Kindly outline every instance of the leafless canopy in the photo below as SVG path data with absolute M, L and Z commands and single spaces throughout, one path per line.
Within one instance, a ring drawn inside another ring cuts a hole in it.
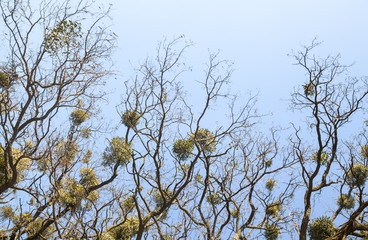
M 301 221 L 295 226 L 301 239 L 307 239 L 307 234 L 313 239 L 344 239 L 348 236 L 368 237 L 364 231 L 367 226 L 365 222 L 365 210 L 367 206 L 367 199 L 365 199 L 364 188 L 367 175 L 367 168 L 364 147 L 360 150 L 362 143 L 356 142 L 348 145 L 341 132 L 363 106 L 367 93 L 367 83 L 363 80 L 347 76 L 346 71 L 348 67 L 339 62 L 340 56 L 329 56 L 325 58 L 319 58 L 313 54 L 320 43 L 313 41 L 311 45 L 306 47 L 301 51 L 294 54 L 296 64 L 304 69 L 306 74 L 306 81 L 300 88 L 293 93 L 292 98 L 293 107 L 307 113 L 308 123 L 307 131 L 312 131 L 311 144 L 307 144 L 306 133 L 294 124 L 295 136 L 291 139 L 295 159 L 299 162 L 304 192 L 304 203 Z M 319 213 L 318 203 L 312 203 L 316 194 L 327 194 L 326 197 L 332 197 L 337 206 L 331 209 L 332 213 L 323 215 Z M 314 227 L 325 224 L 332 226 L 331 231 L 317 238 L 315 233 L 319 231 Z M 333 228 L 333 222 L 337 222 L 342 225 Z M 311 214 L 317 217 L 311 222 Z
M 0 239 L 213 239 L 261 239 L 274 240 L 279 238 L 324 239 L 368 238 L 366 216 L 368 201 L 365 189 L 368 173 L 368 137 L 365 130 L 352 141 L 345 141 L 343 131 L 363 107 L 367 92 L 367 83 L 363 80 L 346 76 L 348 67 L 340 63 L 340 56 L 317 57 L 313 55 L 319 43 L 315 42 L 292 55 L 296 63 L 305 73 L 305 81 L 292 93 L 292 107 L 306 116 L 306 127 L 293 122 L 291 136 L 286 142 L 276 128 L 261 132 L 255 96 L 250 94 L 246 97 L 236 96 L 227 90 L 233 72 L 232 63 L 221 59 L 218 53 L 211 53 L 202 73 L 194 75 L 197 81 L 190 81 L 192 68 L 183 60 L 188 48 L 194 45 L 181 37 L 159 42 L 155 56 L 148 58 L 136 68 L 135 76 L 122 83 L 123 93 L 115 107 L 120 118 L 115 120 L 118 126 L 104 143 L 97 118 L 98 102 L 104 99 L 103 82 L 110 73 L 110 55 L 115 43 L 115 35 L 108 30 L 108 13 L 87 0 L 42 1 L 2 0 L 0 4 L 3 51 L 0 60 Z M 335 202 L 329 209 L 319 209 L 320 196 L 327 197 Z M 301 193 L 305 197 L 301 203 L 293 196 Z

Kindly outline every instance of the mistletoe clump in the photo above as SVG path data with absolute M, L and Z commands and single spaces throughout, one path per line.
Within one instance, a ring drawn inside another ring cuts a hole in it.
M 264 235 L 267 240 L 276 240 L 278 237 L 280 233 L 279 227 L 275 224 L 266 224 L 265 229 Z
M 241 212 L 240 211 L 238 208 L 235 208 L 231 210 L 230 215 L 234 218 L 239 218 L 241 216 Z
M 31 160 L 29 158 L 25 158 L 21 150 L 14 148 L 12 148 L 11 153 L 12 153 L 13 163 L 17 163 L 16 168 L 17 174 L 16 183 L 20 182 L 21 179 L 24 178 L 26 173 L 29 169 L 31 164 Z M 2 147 L 1 149 L 0 147 L 0 184 L 3 184 L 7 181 L 5 180 L 10 178 L 9 173 L 12 173 L 11 167 L 9 165 L 9 160 L 5 158 L 8 158 L 4 152 Z
M 194 144 L 192 140 L 193 139 L 180 139 L 176 141 L 175 141 L 173 145 L 173 152 L 178 159 L 180 160 L 184 160 L 188 159 L 191 155 L 194 149 Z
M 322 165 L 326 165 L 328 161 L 329 155 L 326 151 L 324 151 L 321 153 L 320 162 Z M 313 152 L 312 159 L 312 160 L 317 161 L 318 161 L 318 154 L 316 151 L 314 154 Z
M 70 20 L 63 20 L 58 22 L 55 27 L 49 30 L 45 37 L 45 49 L 49 54 L 55 55 L 58 51 L 63 50 L 67 53 L 69 53 L 73 47 L 74 49 L 78 44 L 78 38 L 81 37 L 81 24 Z
M 197 173 L 194 177 L 194 180 L 199 183 L 203 184 L 203 176 L 201 174 Z
M 97 200 L 99 196 L 97 191 L 95 191 L 87 192 L 86 187 L 81 184 L 75 179 L 70 177 L 66 177 L 62 182 L 61 185 L 61 189 L 59 192 L 60 198 L 60 202 L 64 205 L 69 205 L 73 207 L 73 208 L 77 208 L 81 206 L 82 200 L 86 199 L 90 201 L 95 201 Z
M 15 213 L 13 212 L 13 208 L 11 206 L 7 205 L 6 206 L 0 207 L 0 215 L 3 220 L 8 219 L 12 219 L 14 217 Z
M 45 220 L 41 218 L 39 218 L 29 224 L 26 230 L 26 231 L 29 236 L 33 236 L 37 234 L 39 234 L 39 232 L 42 228 Z M 44 230 L 40 233 L 40 239 L 51 239 L 54 231 L 54 227 L 55 226 L 51 225 Z
M 207 152 L 214 152 L 212 151 L 216 150 L 216 144 L 214 136 L 212 132 L 207 129 L 199 129 L 197 132 L 192 134 L 191 137 L 196 144 L 198 144 L 202 151 Z
M 311 240 L 323 240 L 334 235 L 335 231 L 335 228 L 332 222 L 329 217 L 323 216 L 314 220 L 310 223 L 308 231 L 308 235 L 309 235 Z
M 105 237 L 104 235 L 102 239 L 106 240 L 109 239 L 132 239 L 132 237 L 136 234 L 137 234 L 139 226 L 139 220 L 136 218 L 128 218 L 121 224 L 118 225 L 120 226 L 112 227 L 111 227 Z
M 179 165 L 179 171 L 184 174 L 187 174 L 190 168 L 190 164 L 186 163 L 183 163 Z
M 273 189 L 277 184 L 277 182 L 273 179 L 271 178 L 267 180 L 265 186 L 267 190 L 272 191 Z
M 87 139 L 91 137 L 92 135 L 92 133 L 90 129 L 86 128 L 81 128 L 83 129 L 79 130 L 79 132 L 81 136 L 82 137 Z
M 30 140 L 27 140 L 24 145 L 25 149 L 30 150 L 34 147 L 34 143 Z
M 131 212 L 135 208 L 135 204 L 134 197 L 135 196 L 131 195 L 124 199 L 123 203 L 122 201 L 122 206 L 126 212 Z
M 110 140 L 110 146 L 108 146 L 105 150 L 103 154 L 103 163 L 101 163 L 105 166 L 110 166 L 117 163 L 120 165 L 124 165 L 128 163 L 131 159 L 132 157 L 132 152 L 130 144 L 126 143 L 124 138 L 118 137 L 116 137 Z
M 214 205 L 220 204 L 222 201 L 220 194 L 217 193 L 217 192 L 213 192 L 215 193 L 209 194 L 206 196 L 207 203 L 208 202 Z
M 357 187 L 360 187 L 364 185 L 367 179 L 368 175 L 368 168 L 364 165 L 360 163 L 359 164 L 353 165 L 347 175 L 347 181 L 349 185 Z
M 31 237 L 37 234 L 40 234 L 38 238 L 36 239 L 51 239 L 52 235 L 54 231 L 54 226 L 52 225 L 49 226 L 40 233 L 40 231 L 43 227 L 44 221 L 46 220 L 41 217 L 36 218 L 38 219 L 32 220 L 33 216 L 31 212 L 26 212 L 19 214 L 15 214 L 12 210 L 11 208 L 5 208 L 6 210 L 10 212 L 6 214 L 6 218 L 10 220 L 15 226 L 21 226 L 27 224 L 25 228 L 25 233 L 26 231 L 27 235 Z M 3 218 L 4 216 L 4 211 L 3 213 L 4 208 L 1 209 L 2 215 Z M 3 239 L 9 239 L 3 235 L 2 235 Z
M 112 232 L 111 231 L 109 232 L 105 232 L 101 234 L 101 238 L 99 239 L 104 240 L 115 240 L 115 239 Z
M 123 113 L 122 120 L 123 124 L 127 127 L 132 128 L 136 127 L 139 123 L 139 119 L 140 117 L 138 113 L 135 111 L 129 110 Z
M 76 142 L 72 141 L 62 141 L 56 144 L 56 150 L 55 152 L 59 162 L 64 165 L 66 166 L 72 163 L 73 162 L 80 151 L 79 145 Z
M 309 84 L 307 84 L 303 85 L 305 95 L 307 96 L 311 96 L 314 95 L 315 92 L 314 87 L 310 82 Z
M 93 169 L 91 168 L 83 168 L 81 169 L 80 170 L 80 175 L 81 179 L 80 180 L 80 184 L 87 187 L 92 186 L 99 184 L 99 182 L 97 178 Z
M 8 74 L 4 72 L 0 72 L 0 88 L 7 89 L 10 85 L 10 78 L 9 74 Z
M 274 202 L 276 203 L 272 203 L 266 206 L 266 214 L 270 216 L 277 217 L 282 206 L 279 202 Z
M 162 207 L 165 203 L 166 202 L 171 198 L 172 198 L 173 194 L 170 190 L 166 189 L 168 190 L 162 190 L 162 192 L 158 191 L 160 190 L 155 190 L 153 193 L 153 199 L 156 204 L 157 209 L 158 208 Z
M 272 159 L 267 159 L 265 162 L 265 167 L 267 168 L 271 167 L 273 162 Z
M 362 156 L 364 159 L 368 159 L 368 145 L 363 145 L 360 150 L 361 157 Z
M 63 205 L 71 205 L 75 207 L 80 205 L 82 200 L 85 195 L 85 189 L 82 185 L 77 182 L 77 180 L 69 177 L 68 177 L 61 183 L 62 187 L 59 192 L 60 196 L 60 200 Z
M 92 156 L 92 152 L 91 150 L 87 150 L 84 154 L 83 159 L 82 157 L 82 162 L 86 164 L 88 164 L 90 161 Z
M 353 197 L 349 195 L 345 194 L 341 194 L 338 198 L 337 201 L 338 205 L 343 208 L 346 209 L 350 209 L 354 208 L 355 204 L 355 201 Z
M 82 109 L 74 109 L 70 116 L 70 120 L 71 120 L 74 126 L 78 126 L 87 120 L 87 118 L 91 115 L 88 112 Z

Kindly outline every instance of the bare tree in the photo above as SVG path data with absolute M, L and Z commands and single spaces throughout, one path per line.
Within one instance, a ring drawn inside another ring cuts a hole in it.
M 104 96 L 96 87 L 102 86 L 103 78 L 110 73 L 105 66 L 114 43 L 114 37 L 103 24 L 108 12 L 91 12 L 92 2 L 87 1 L 71 2 L 41 1 L 38 6 L 28 1 L 8 1 L 0 2 L 7 54 L 0 71 L 1 95 L 0 109 L 1 131 L 1 173 L 0 191 L 2 203 L 1 214 L 4 226 L 1 230 L 1 236 L 9 239 L 78 239 L 85 238 L 98 239 L 165 238 L 176 235 L 186 239 L 197 237 L 209 239 L 229 238 L 240 239 L 244 236 L 261 236 L 263 231 L 274 236 L 279 234 L 279 226 L 288 221 L 281 210 L 294 190 L 293 182 L 280 186 L 280 191 L 272 191 L 276 184 L 275 173 L 294 164 L 287 156 L 278 160 L 277 132 L 272 130 L 269 139 L 251 130 L 259 117 L 255 110 L 255 96 L 250 96 L 243 106 L 239 106 L 236 97 L 223 90 L 230 80 L 232 72 L 231 62 L 219 60 L 217 54 L 211 54 L 200 85 L 203 90 L 203 101 L 192 107 L 178 78 L 188 69 L 182 61 L 182 54 L 192 43 L 183 43 L 181 38 L 162 42 L 154 59 L 148 59 L 138 68 L 136 78 L 128 80 L 125 84 L 126 93 L 117 109 L 121 117 L 122 133 L 111 138 L 104 152 L 92 151 L 89 138 L 95 125 L 89 119 L 93 117 L 95 102 Z M 223 124 L 208 124 L 207 116 L 218 103 L 228 101 L 228 120 Z M 84 21 L 86 13 L 93 17 L 94 21 Z M 61 118 L 69 115 L 69 119 Z
M 0 214 L 1 218 L 0 237 L 4 239 L 187 239 L 261 239 L 274 240 L 284 236 L 315 240 L 326 239 L 368 238 L 366 217 L 368 202 L 365 188 L 368 175 L 368 138 L 366 129 L 352 141 L 344 140 L 342 131 L 362 107 L 368 92 L 366 81 L 345 76 L 348 67 L 339 63 L 340 56 L 316 57 L 313 53 L 318 45 L 316 41 L 293 54 L 296 64 L 306 71 L 306 82 L 292 93 L 292 106 L 307 115 L 307 126 L 303 128 L 294 123 L 292 136 L 285 143 L 275 128 L 265 131 L 258 130 L 259 121 L 263 116 L 256 111 L 256 96 L 239 97 L 226 90 L 233 72 L 232 63 L 219 58 L 219 53 L 211 53 L 200 80 L 191 87 L 201 89 L 201 94 L 193 103 L 184 82 L 191 68 L 183 61 L 186 50 L 194 45 L 181 37 L 160 42 L 155 56 L 147 59 L 137 67 L 134 77 L 124 82 L 124 93 L 116 109 L 119 115 L 118 126 L 104 148 L 100 149 L 94 143 L 101 145 L 97 117 L 98 103 L 104 98 L 103 81 L 111 73 L 109 69 L 110 55 L 115 43 L 115 35 L 107 28 L 108 9 L 93 11 L 95 4 L 91 1 L 25 1 L 5 0 L 0 2 L 4 50 L 0 66 Z M 318 196 L 326 196 L 337 203 L 322 211 L 318 209 Z M 293 196 L 301 191 L 304 195 L 303 203 L 296 202 Z M 215 119 L 220 110 L 223 117 Z
M 307 144 L 307 134 L 294 124 L 295 136 L 292 140 L 295 158 L 299 162 L 304 192 L 304 204 L 301 221 L 297 226 L 299 239 L 307 239 L 307 234 L 312 239 L 344 239 L 348 236 L 367 236 L 355 231 L 364 230 L 364 213 L 367 203 L 364 197 L 364 188 L 367 176 L 367 168 L 364 158 L 364 147 L 360 154 L 356 154 L 353 149 L 356 145 L 345 148 L 346 144 L 342 138 L 341 130 L 351 121 L 353 116 L 361 109 L 368 92 L 366 82 L 356 78 L 346 77 L 347 66 L 339 63 L 340 56 L 329 56 L 323 59 L 317 57 L 312 53 L 319 44 L 316 40 L 311 45 L 304 47 L 303 51 L 298 52 L 293 55 L 297 64 L 305 70 L 306 76 L 306 83 L 292 95 L 292 102 L 295 109 L 308 112 L 307 130 L 311 132 L 311 144 Z M 312 203 L 316 194 L 325 193 L 336 194 L 334 199 L 337 203 L 337 209 L 332 210 L 332 215 L 324 211 L 324 215 L 320 216 L 311 222 L 311 214 L 318 209 L 318 203 Z M 340 215 L 344 224 L 336 227 L 332 224 Z
M 118 210 L 111 214 L 111 220 L 107 232 L 103 232 L 102 237 L 129 238 L 133 236 L 137 239 L 147 238 L 168 239 L 240 239 L 266 235 L 277 236 L 290 220 L 284 210 L 296 186 L 293 179 L 277 185 L 277 173 L 290 167 L 294 163 L 287 154 L 279 154 L 277 131 L 273 130 L 268 137 L 252 130 L 260 117 L 254 108 L 255 97 L 251 95 L 240 108 L 236 97 L 223 90 L 232 75 L 231 62 L 218 60 L 218 54 L 211 54 L 205 70 L 203 80 L 199 82 L 203 90 L 203 101 L 192 106 L 179 79 L 187 69 L 181 58 L 186 48 L 190 47 L 192 43 L 185 43 L 180 38 L 170 41 L 164 40 L 158 47 L 156 58 L 148 59 L 138 68 L 136 77 L 126 82 L 126 92 L 118 109 L 126 132 L 113 139 L 131 147 L 132 158 L 124 164 L 126 173 L 125 181 L 131 182 L 124 191 L 131 193 L 121 198 Z M 206 118 L 214 107 L 221 102 L 228 102 L 228 113 L 222 112 L 229 117 L 224 124 L 215 125 Z M 118 191 L 114 189 L 111 194 Z
M 86 205 L 97 197 L 95 190 L 101 187 L 103 183 L 98 184 L 92 169 L 79 166 L 89 158 L 83 138 L 90 135 L 91 128 L 83 124 L 94 111 L 95 101 L 103 97 L 103 92 L 97 92 L 95 86 L 102 86 L 104 78 L 109 72 L 107 65 L 111 50 L 114 46 L 114 37 L 103 24 L 108 12 L 91 12 L 91 1 L 41 1 L 37 2 L 5 0 L 0 2 L 2 32 L 4 37 L 2 41 L 2 64 L 0 68 L 0 159 L 1 169 L 0 196 L 2 203 L 2 217 L 5 221 L 1 228 L 1 235 L 10 239 L 43 239 L 54 237 L 65 239 L 74 232 L 71 226 L 74 216 L 67 214 L 75 209 Z M 80 170 L 80 182 L 73 176 Z M 93 16 L 93 21 L 85 21 L 85 16 Z M 68 119 L 69 109 L 74 109 Z

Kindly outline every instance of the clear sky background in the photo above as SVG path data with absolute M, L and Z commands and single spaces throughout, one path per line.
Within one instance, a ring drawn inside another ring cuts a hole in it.
M 350 70 L 351 75 L 360 77 L 368 74 L 367 62 L 368 56 L 368 0 L 310 0 L 306 1 L 294 0 L 149 0 L 107 0 L 103 2 L 113 4 L 112 18 L 113 24 L 112 29 L 118 36 L 118 48 L 115 54 L 116 66 L 119 70 L 117 80 L 125 80 L 134 75 L 133 68 L 138 62 L 153 54 L 158 41 L 165 37 L 170 38 L 184 34 L 187 40 L 192 40 L 196 45 L 186 53 L 186 62 L 199 70 L 203 68 L 208 56 L 208 49 L 215 51 L 220 50 L 222 58 L 234 61 L 235 71 L 232 78 L 234 91 L 242 94 L 248 91 L 259 92 L 259 98 L 258 109 L 263 113 L 273 112 L 273 120 L 277 124 L 288 125 L 290 112 L 285 114 L 289 106 L 290 93 L 294 87 L 304 83 L 304 78 L 302 69 L 292 65 L 293 59 L 287 55 L 292 49 L 299 50 L 304 45 L 308 44 L 316 37 L 325 43 L 319 48 L 320 56 L 341 53 L 343 63 L 356 63 Z M 117 82 L 116 91 L 120 90 L 122 85 Z

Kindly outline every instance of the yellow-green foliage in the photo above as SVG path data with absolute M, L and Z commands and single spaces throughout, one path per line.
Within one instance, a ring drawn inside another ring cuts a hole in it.
M 91 150 L 87 150 L 84 155 L 82 161 L 83 163 L 87 164 L 89 163 L 92 156 L 92 152 Z
M 122 202 L 122 206 L 126 212 L 131 212 L 135 208 L 135 204 L 134 197 L 135 196 L 131 195 L 129 196 Z
M 272 191 L 273 189 L 277 184 L 275 180 L 273 179 L 268 179 L 266 182 L 265 186 L 267 190 Z
M 321 163 L 322 165 L 326 165 L 328 161 L 329 157 L 329 154 L 327 152 L 323 151 L 321 154 Z M 313 152 L 312 159 L 312 160 L 317 161 L 318 159 L 318 154 L 316 151 L 314 154 Z
M 75 179 L 70 177 L 66 177 L 62 182 L 61 184 L 61 188 L 59 191 L 60 198 L 60 202 L 65 205 L 71 205 L 74 207 L 80 207 L 81 203 L 83 199 L 87 199 L 91 201 L 96 201 L 98 198 L 98 193 L 97 191 L 93 191 L 88 194 L 87 195 L 86 188 Z
M 26 230 L 26 231 L 29 236 L 32 236 L 36 234 L 42 228 L 44 224 L 44 220 L 39 218 L 29 224 Z M 41 234 L 40 236 L 41 238 L 39 239 L 50 239 L 54 230 L 54 226 L 52 225 L 51 225 L 45 229 Z
M 365 145 L 361 147 L 360 152 L 361 156 L 366 159 L 368 159 L 368 145 Z
M 90 138 L 92 135 L 92 133 L 90 129 L 86 128 L 82 128 L 79 132 L 80 132 L 80 135 L 84 138 Z
M 99 184 L 99 182 L 95 175 L 95 173 L 93 169 L 89 168 L 81 168 L 80 171 L 80 178 L 81 176 L 80 183 L 84 186 L 88 186 L 86 187 L 93 186 Z
M 327 217 L 323 216 L 312 221 L 311 222 L 309 225 L 308 234 L 310 236 L 310 240 L 324 240 L 329 237 L 333 236 L 334 232 L 335 234 L 335 229 L 333 224 L 331 220 Z
M 180 160 L 184 160 L 188 159 L 191 155 L 194 149 L 194 144 L 192 139 L 180 139 L 176 141 L 175 141 L 173 145 L 173 152 L 178 159 Z
M 279 202 L 274 202 L 276 203 L 272 203 L 266 206 L 266 214 L 270 216 L 277 217 L 282 206 Z
M 338 197 L 337 201 L 338 205 L 343 208 L 346 209 L 350 209 L 354 208 L 355 204 L 355 199 L 353 197 L 346 194 L 342 194 Z
M 42 172 L 46 171 L 50 165 L 50 159 L 46 158 L 42 158 L 36 161 L 37 167 L 38 170 Z
M 215 150 L 216 150 L 216 144 L 214 136 L 208 129 L 199 129 L 196 133 L 192 133 L 191 135 L 191 139 L 200 146 L 201 150 L 207 152 L 211 152 Z
M 31 140 L 27 140 L 25 143 L 25 149 L 28 149 L 29 150 L 33 148 L 34 146 L 33 142 Z
M 67 205 L 70 204 L 74 206 L 78 206 L 80 205 L 82 200 L 85 195 L 85 189 L 83 185 L 79 184 L 77 180 L 69 177 L 68 177 L 62 182 L 62 186 L 59 192 L 60 196 L 60 200 L 63 204 Z
M 364 165 L 360 163 L 359 164 L 353 165 L 348 174 L 347 175 L 347 181 L 351 186 L 360 187 L 364 185 L 367 179 L 368 175 L 368 168 Z
M 31 162 L 30 158 L 26 158 L 22 157 L 22 153 L 19 149 L 13 148 L 12 149 L 13 164 L 17 163 L 16 167 L 17 173 L 17 177 L 16 182 L 18 183 L 25 175 L 26 171 L 30 168 Z M 6 178 L 10 178 L 12 174 L 10 166 L 8 165 L 8 161 L 6 161 L 4 152 L 2 148 L 0 148 L 0 184 L 4 184 L 6 180 Z
M 104 232 L 103 234 L 102 232 L 100 239 L 103 240 L 116 240 L 112 234 L 111 232 Z
M 4 206 L 0 208 L 0 214 L 1 218 L 5 220 L 6 219 L 13 219 L 14 215 L 14 214 L 13 210 L 11 206 L 7 205 L 8 206 Z
M 211 194 L 209 194 L 206 196 L 206 200 L 210 203 L 214 205 L 220 204 L 222 201 L 220 194 L 216 192 L 215 192 Z
M 29 212 L 25 212 L 27 213 L 23 213 L 18 215 L 14 215 L 12 219 L 11 219 L 16 226 L 18 225 L 22 225 L 22 224 L 31 220 L 32 220 L 33 217 L 31 213 Z
M 232 209 L 230 213 L 233 218 L 237 218 L 240 217 L 241 214 L 239 209 L 235 208 L 233 209 Z
M 199 183 L 203 183 L 203 176 L 198 173 L 198 175 L 197 173 L 194 177 L 195 181 L 197 181 Z
M 70 117 L 71 122 L 72 120 L 73 125 L 78 126 L 87 120 L 87 118 L 91 115 L 88 112 L 82 109 L 74 109 L 71 114 Z
M 169 234 L 165 234 L 161 236 L 161 240 L 172 240 L 176 239 L 174 235 Z
M 114 137 L 116 138 L 111 139 L 110 144 L 105 150 L 103 154 L 103 160 L 104 160 L 102 164 L 105 166 L 109 166 L 113 165 L 117 163 L 120 165 L 124 165 L 128 163 L 131 159 L 131 154 L 132 152 L 130 144 L 126 143 L 124 138 L 118 137 Z
M 127 218 L 125 222 L 123 224 L 116 227 L 111 227 L 109 231 L 108 229 L 109 235 L 113 237 L 113 239 L 125 240 L 129 240 L 137 233 L 139 226 L 139 220 L 135 218 Z
M 180 164 L 179 170 L 185 174 L 187 174 L 190 168 L 190 164 L 186 163 L 181 163 L 183 164 Z
M 9 74 L 8 74 L 4 72 L 0 72 L 0 88 L 4 88 L 5 89 L 9 87 L 10 83 L 10 79 Z
M 55 54 L 61 49 L 69 53 L 71 47 L 76 47 L 78 44 L 78 39 L 81 35 L 81 27 L 80 23 L 77 23 L 70 20 L 62 20 L 53 28 L 46 34 L 45 39 L 45 47 L 46 51 L 52 54 Z
M 273 162 L 272 163 L 272 159 L 267 159 L 265 162 L 265 166 L 267 167 L 271 167 Z
M 17 215 L 15 215 L 11 207 L 10 206 L 6 206 L 1 208 L 1 214 L 2 218 L 9 219 L 13 222 L 15 226 L 22 226 L 25 222 L 30 222 L 26 224 L 26 228 L 25 230 L 28 235 L 28 236 L 32 236 L 37 233 L 43 227 L 44 221 L 42 218 L 38 218 L 34 220 L 32 214 L 29 212 L 24 213 Z M 51 236 L 54 229 L 53 225 L 51 225 L 48 227 L 41 233 L 42 239 L 49 239 Z
M 276 240 L 278 237 L 280 232 L 279 227 L 275 224 L 266 224 L 265 229 L 264 235 L 267 240 Z
M 93 191 L 91 191 L 86 198 L 88 200 L 92 202 L 96 202 L 99 198 L 99 192 L 95 190 Z
M 314 95 L 315 92 L 314 87 L 310 82 L 309 84 L 307 84 L 303 85 L 305 95 L 307 96 L 311 96 Z
M 129 110 L 125 112 L 124 113 L 122 117 L 122 122 L 126 127 L 130 127 L 131 128 L 136 127 L 139 123 L 139 118 L 140 118 L 139 114 L 135 111 L 129 111 Z
M 68 165 L 72 163 L 76 157 L 80 150 L 79 151 L 79 146 L 76 142 L 66 141 L 61 141 L 63 142 L 59 142 L 56 146 L 56 150 L 55 152 L 58 159 L 58 162 L 64 165 Z
M 153 191 L 153 199 L 156 204 L 156 207 L 162 207 L 165 203 L 167 201 L 172 197 L 173 193 L 170 190 L 166 189 L 168 190 L 163 190 L 162 193 L 158 190 Z

